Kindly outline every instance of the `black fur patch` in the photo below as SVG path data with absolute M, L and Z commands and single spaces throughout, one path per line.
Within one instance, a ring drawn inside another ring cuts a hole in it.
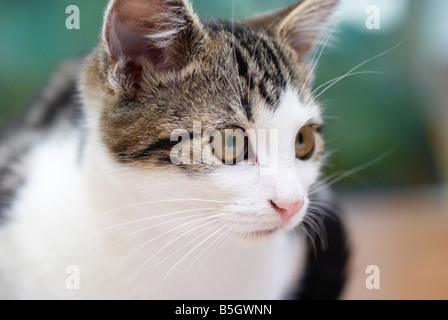
M 11 206 L 16 196 L 18 190 L 23 183 L 25 178 L 19 176 L 15 173 L 8 167 L 4 167 L 0 169 L 0 225 L 4 224 L 8 220 L 7 213 Z M 14 155 L 8 155 L 6 163 L 13 163 L 18 161 L 19 156 L 26 152 L 25 150 L 22 152 L 18 152 Z M 8 184 L 4 183 L 8 180 Z
M 25 158 L 34 145 L 40 142 L 55 125 L 59 121 L 63 119 L 76 126 L 81 123 L 83 116 L 77 100 L 77 88 L 74 73 L 79 71 L 79 66 L 76 64 L 72 64 L 69 71 L 65 68 L 59 72 L 63 77 L 64 82 L 58 83 L 54 80 L 44 89 L 44 93 L 33 103 L 29 107 L 18 120 L 11 125 L 3 135 L 0 147 L 4 153 L 0 163 L 0 223 L 7 221 L 6 212 L 11 206 L 17 194 L 18 190 L 25 180 L 25 177 L 19 172 L 14 171 L 14 166 Z M 52 97 L 50 100 L 48 96 Z
M 171 141 L 170 139 L 162 139 L 152 143 L 146 148 L 140 152 L 139 153 L 127 156 L 135 160 L 141 160 L 147 158 L 164 151 L 168 151 L 168 152 L 179 142 L 175 141 Z
M 347 274 L 347 266 L 350 254 L 346 232 L 344 225 L 339 216 L 327 208 L 323 208 L 321 213 L 312 212 L 323 221 L 325 228 L 325 245 L 316 237 L 313 246 L 308 238 L 309 243 L 307 257 L 307 265 L 299 287 L 292 297 L 293 299 L 308 300 L 333 300 L 339 298 L 346 282 Z M 308 229 L 311 233 L 311 228 Z
M 237 22 L 216 20 L 209 20 L 204 22 L 208 29 L 213 32 L 220 33 L 226 33 L 228 44 L 233 50 L 235 63 L 238 69 L 238 74 L 249 90 L 255 90 L 265 100 L 268 107 L 275 111 L 278 106 L 280 98 L 280 94 L 286 87 L 289 82 L 293 81 L 293 72 L 290 70 L 291 66 L 291 61 L 287 59 L 287 55 L 277 42 L 266 35 L 262 35 L 257 31 Z M 243 106 L 250 121 L 253 113 L 252 105 L 249 103 Z
M 73 114 L 77 118 L 78 115 L 75 104 L 75 97 L 77 93 L 77 89 L 75 79 L 71 80 L 66 87 L 62 89 L 62 90 L 55 99 L 48 104 L 46 110 L 42 114 L 41 118 L 37 122 L 38 125 L 42 127 L 48 127 L 52 125 L 59 117 L 62 112 L 66 112 L 68 111 Z

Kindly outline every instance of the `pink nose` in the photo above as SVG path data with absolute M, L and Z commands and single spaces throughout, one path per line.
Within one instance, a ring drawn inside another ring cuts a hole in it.
M 270 200 L 271 206 L 279 212 L 283 220 L 285 220 L 285 221 L 290 219 L 295 215 L 302 209 L 304 205 L 304 201 L 302 200 L 292 201 L 288 201 L 278 200 L 276 201 Z

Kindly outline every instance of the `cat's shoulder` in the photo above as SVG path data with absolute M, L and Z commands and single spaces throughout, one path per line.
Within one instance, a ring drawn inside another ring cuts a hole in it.
M 81 122 L 82 116 L 78 94 L 78 76 L 82 63 L 79 59 L 63 63 L 53 75 L 37 96 L 14 122 L 7 125 L 6 130 L 1 134 L 0 141 L 0 183 L 0 224 L 7 219 L 6 213 L 16 197 L 18 191 L 25 182 L 27 177 L 26 163 L 30 153 L 50 136 L 59 133 L 63 133 L 68 128 L 78 127 Z

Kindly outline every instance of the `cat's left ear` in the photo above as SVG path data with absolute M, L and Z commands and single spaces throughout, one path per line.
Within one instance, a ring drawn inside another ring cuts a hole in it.
M 203 33 L 202 26 L 187 0 L 111 0 L 105 15 L 102 37 L 105 50 L 115 63 L 117 72 L 123 75 L 135 84 L 141 79 L 143 66 L 148 63 L 158 72 L 178 71 L 187 65 L 194 43 L 198 43 Z
M 244 20 L 243 22 L 255 28 L 260 29 L 273 36 L 289 46 L 296 51 L 300 60 L 305 60 L 308 54 L 317 43 L 322 33 L 325 29 L 328 23 L 330 17 L 339 3 L 339 0 L 301 0 L 300 2 L 293 4 L 274 12 L 260 15 Z

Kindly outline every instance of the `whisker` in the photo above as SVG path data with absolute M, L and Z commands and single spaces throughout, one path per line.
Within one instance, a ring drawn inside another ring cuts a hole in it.
M 346 171 L 338 176 L 330 180 L 326 183 L 310 191 L 309 195 L 312 195 L 317 193 L 325 189 L 346 178 L 378 163 L 388 156 L 394 151 L 391 150 L 387 152 L 363 165 L 361 165 L 350 170 Z
M 214 240 L 206 247 L 204 249 L 200 254 L 196 256 L 196 258 L 192 261 L 187 269 L 186 268 L 185 274 L 187 275 L 189 271 L 197 260 L 210 248 L 210 249 L 209 253 L 198 267 L 196 271 L 196 274 L 200 268 L 201 269 L 202 266 L 214 250 L 213 249 L 215 248 L 211 248 L 214 244 L 217 244 L 219 240 L 223 238 L 227 233 L 235 227 L 235 226 L 232 227 L 226 230 L 218 237 Z M 224 226 L 228 226 L 230 224 L 227 224 Z
M 318 214 L 326 216 L 330 216 L 333 214 L 331 213 L 337 214 L 341 214 L 341 210 L 337 208 L 326 202 L 321 201 L 311 200 L 311 202 L 308 209 L 316 211 Z
M 230 239 L 230 237 L 222 237 L 220 242 L 217 242 L 213 249 L 211 248 L 208 254 L 203 260 L 202 262 L 197 269 L 195 274 L 194 277 L 198 277 L 197 276 L 198 271 L 202 268 L 203 265 L 210 256 L 214 251 L 219 251 L 221 247 L 223 247 Z M 229 229 L 223 232 L 223 235 L 229 234 L 232 229 L 232 228 Z
M 373 57 L 368 59 L 349 70 L 347 73 L 341 76 L 330 85 L 319 93 L 316 97 L 312 99 L 316 100 L 325 92 L 337 83 L 343 79 L 356 70 L 368 63 L 385 55 L 396 49 L 398 47 L 404 42 L 400 41 L 399 43 L 395 45 L 391 48 Z
M 201 211 L 214 210 L 216 210 L 216 208 L 200 208 L 198 209 L 192 209 L 173 212 L 156 216 L 153 216 L 145 218 L 130 221 L 107 227 L 97 231 L 87 236 L 82 240 L 85 240 L 100 233 L 102 233 L 106 231 L 118 228 L 128 225 L 144 222 L 145 222 L 156 219 L 168 217 L 174 215 L 185 213 Z M 150 226 L 152 227 L 159 226 L 173 221 L 177 221 L 193 216 L 189 216 L 181 218 L 167 221 L 156 225 Z
M 314 190 L 324 185 L 330 181 L 331 180 L 339 176 L 345 172 L 346 171 L 340 170 L 330 174 L 324 178 L 323 178 L 312 185 L 310 189 L 310 195 L 312 195 Z
M 328 246 L 327 240 L 325 234 L 326 236 L 326 228 L 323 219 L 316 214 L 312 212 L 309 212 L 306 217 L 306 220 L 308 224 L 313 226 L 313 230 L 319 239 L 320 241 L 321 248 L 322 250 L 326 250 Z
M 97 219 L 104 217 L 104 216 L 119 212 L 119 211 L 127 209 L 134 208 L 141 206 L 153 204 L 167 203 L 184 202 L 191 202 L 189 201 L 196 202 L 214 203 L 221 204 L 227 204 L 230 202 L 219 200 L 198 199 L 192 198 L 186 198 L 184 199 L 175 199 L 157 200 L 147 201 L 136 203 L 131 204 L 120 207 L 101 214 Z
M 317 257 L 317 248 L 316 246 L 314 237 L 312 236 L 310 232 L 303 223 L 300 223 L 297 228 L 304 232 L 304 233 L 309 240 L 311 245 L 312 246 L 315 258 Z
M 302 221 L 308 228 L 308 230 L 313 237 L 314 239 L 316 234 L 318 236 L 320 231 L 318 226 L 315 221 L 313 221 L 310 217 L 308 212 L 308 215 L 305 216 Z
M 312 76 L 315 69 L 328 43 L 336 28 L 339 23 L 339 18 L 338 20 L 334 22 L 332 27 L 328 32 L 324 39 L 325 39 L 324 43 L 321 47 L 319 54 L 317 58 L 314 62 L 310 70 L 307 75 L 303 85 L 299 92 L 302 93 L 307 85 Z M 314 53 L 312 60 L 313 59 L 314 60 L 317 52 L 317 49 Z
M 169 255 L 164 258 L 164 259 L 160 261 L 150 270 L 148 274 L 147 273 L 143 279 L 144 279 L 149 276 L 149 274 L 153 272 L 156 268 L 174 255 L 180 251 L 184 248 L 189 246 L 192 243 L 201 237 L 206 234 L 213 228 L 217 226 L 218 224 L 214 225 L 212 225 L 212 227 L 208 229 L 204 232 L 197 236 L 193 239 L 189 241 L 177 249 Z M 198 227 L 199 228 L 217 221 L 213 221 L 210 223 L 204 224 Z M 187 233 L 184 233 L 179 237 L 172 241 L 173 242 L 179 238 L 185 235 Z
M 216 218 L 213 220 L 205 223 L 188 230 L 166 244 L 162 247 L 144 262 L 137 270 L 127 283 L 122 295 L 124 296 L 129 289 L 130 286 L 135 279 L 138 275 L 148 263 L 164 250 L 172 244 L 180 239 L 184 236 L 196 230 L 212 223 L 217 223 L 218 219 L 213 216 L 207 218 Z M 189 241 L 181 247 L 179 248 L 153 267 L 144 277 L 145 280 L 159 265 L 165 261 L 174 254 L 193 241 Z M 129 255 L 127 256 L 125 260 L 128 260 L 131 254 L 133 255 L 136 252 L 148 244 L 148 241 L 143 244 L 137 248 Z M 160 238 L 165 235 L 188 224 L 189 223 L 179 226 L 160 235 L 155 238 Z M 191 222 L 192 224 L 201 220 L 207 220 L 204 218 Z M 124 263 L 123 261 L 120 265 L 120 268 Z M 154 237 L 151 242 L 155 240 Z
M 170 220 L 169 221 L 165 221 L 161 223 L 149 226 L 142 228 L 113 241 L 113 242 L 104 247 L 104 249 L 105 249 L 119 242 L 132 236 L 147 230 L 155 228 L 164 225 L 183 220 L 188 219 L 205 216 L 209 215 L 211 213 L 205 213 L 201 214 L 198 214 L 184 217 Z
M 342 76 L 340 76 L 326 82 L 314 89 L 311 95 L 312 97 L 319 90 L 324 87 L 328 85 L 330 85 L 329 87 L 323 90 L 323 92 L 325 91 L 340 81 L 346 78 L 357 75 L 374 74 L 386 74 L 386 72 L 376 71 L 362 71 L 358 72 L 348 73 Z M 321 94 L 319 94 L 313 99 L 317 99 Z
M 205 220 L 207 220 L 218 217 L 218 215 L 209 216 L 204 218 L 197 219 L 185 223 L 175 227 L 174 228 L 162 233 L 151 239 L 146 241 L 142 244 L 136 248 L 126 256 L 124 260 L 118 265 L 114 272 L 115 273 L 137 252 L 146 246 L 155 241 L 172 232 L 185 227 L 186 226 Z M 169 245 L 175 241 L 173 240 L 164 246 L 155 253 L 151 258 L 147 260 L 148 263 L 151 259 Z M 201 227 L 203 225 L 190 229 L 179 237 L 178 236 L 175 240 Z M 143 266 L 147 263 L 145 262 Z M 207 225 L 208 223 L 204 224 Z
M 155 292 L 157 292 L 163 283 L 168 277 L 176 268 L 179 265 L 189 256 L 195 251 L 204 243 L 213 236 L 224 228 L 226 226 L 223 226 L 208 236 L 204 239 L 198 244 L 187 252 L 177 263 L 172 266 L 161 280 Z
M 309 211 L 305 217 L 306 219 L 307 217 L 308 222 L 312 223 L 315 227 L 317 233 L 322 233 L 325 229 L 325 225 L 323 219 L 319 216 L 319 212 L 316 212 L 312 210 L 310 212 Z

